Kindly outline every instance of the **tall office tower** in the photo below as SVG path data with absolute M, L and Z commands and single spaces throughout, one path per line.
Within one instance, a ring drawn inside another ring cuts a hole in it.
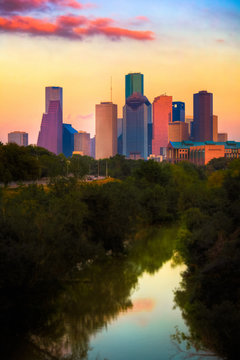
M 117 153 L 121 155 L 122 155 L 123 151 L 123 139 L 122 141 L 123 135 L 122 136 L 123 132 L 123 118 L 118 118 L 117 121 Z
M 155 98 L 153 104 L 153 133 L 152 148 L 152 152 L 155 156 L 160 155 L 166 155 L 166 149 L 169 141 L 168 136 L 168 125 L 172 120 L 172 96 L 162 95 Z
M 193 116 L 186 116 L 185 119 L 185 121 L 188 125 L 188 129 L 189 137 L 192 137 L 193 119 L 194 121 Z
M 95 159 L 95 135 L 94 137 L 90 139 L 90 145 L 91 151 L 90 156 Z
M 98 159 L 108 158 L 117 154 L 117 106 L 111 102 L 102 102 L 96 105 L 96 117 L 95 115 L 96 123 L 95 156 L 97 160 Z
M 62 150 L 63 154 L 67 157 L 71 157 L 74 150 L 74 134 L 78 131 L 74 129 L 71 124 L 62 124 L 62 133 L 63 137 L 62 144 Z
M 63 98 L 62 94 L 63 90 L 62 87 L 55 87 L 51 86 L 53 87 L 45 87 L 45 113 L 47 113 L 49 108 L 49 105 L 50 101 L 56 100 L 60 101 L 60 105 L 62 110 L 63 110 Z
M 8 134 L 8 143 L 15 143 L 20 146 L 28 146 L 28 133 L 19 131 L 15 131 Z
M 135 93 L 126 99 L 126 103 L 123 109 L 123 154 L 128 158 L 137 159 L 142 158 L 147 159 L 148 153 L 148 125 L 151 121 L 151 105 L 147 98 L 140 93 Z
M 85 156 L 91 156 L 91 148 L 90 137 L 90 133 L 88 133 L 84 131 L 79 131 L 74 134 L 74 152 L 77 153 L 81 153 L 81 155 Z
M 216 142 L 218 141 L 218 117 L 217 115 L 213 115 L 212 123 L 213 129 L 213 141 Z
M 208 141 L 213 141 L 213 94 L 206 91 L 201 91 L 194 95 L 194 111 L 193 134 L 195 142 Z
M 50 101 L 48 111 L 48 113 L 43 114 L 41 125 L 39 133 L 37 145 L 46 149 L 58 155 L 62 152 L 62 110 L 61 106 L 60 101 Z
M 185 103 L 183 102 L 172 102 L 172 120 L 173 122 L 178 121 L 185 122 Z
M 144 75 L 140 73 L 130 73 L 125 76 L 125 95 L 126 99 L 134 93 L 140 93 L 142 96 L 144 93 Z
M 188 128 L 188 124 L 184 122 L 180 121 L 175 121 L 177 122 L 171 122 L 168 124 L 169 128 L 169 141 L 174 142 L 181 142 L 189 139 Z

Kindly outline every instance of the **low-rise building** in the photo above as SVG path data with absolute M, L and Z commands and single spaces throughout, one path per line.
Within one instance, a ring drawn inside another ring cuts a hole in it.
M 167 149 L 167 161 L 174 163 L 182 161 L 189 161 L 195 164 L 200 165 L 204 165 L 214 158 L 226 157 L 227 158 L 240 158 L 240 142 L 231 141 L 223 142 L 215 142 L 211 141 L 199 142 L 184 141 L 180 142 L 169 142 Z

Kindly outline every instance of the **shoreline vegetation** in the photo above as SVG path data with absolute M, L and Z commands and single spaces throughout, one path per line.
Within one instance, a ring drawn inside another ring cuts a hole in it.
M 6 339 L 16 336 L 35 340 L 48 335 L 48 342 L 54 343 L 50 330 L 56 327 L 55 337 L 61 332 L 56 325 L 60 319 L 56 308 L 62 309 L 63 298 L 76 307 L 76 314 L 80 311 L 71 298 L 71 283 L 79 283 L 79 293 L 72 294 L 73 298 L 84 306 L 82 301 L 90 284 L 95 284 L 103 298 L 110 296 L 106 285 L 111 284 L 119 299 L 111 298 L 97 321 L 87 333 L 79 350 L 79 360 L 87 357 L 89 334 L 104 324 L 106 319 L 130 306 L 128 298 L 131 288 L 136 284 L 139 269 L 155 272 L 161 265 L 161 259 L 169 260 L 173 253 L 175 262 L 184 262 L 186 266 L 179 289 L 175 290 L 175 304 L 181 308 L 183 317 L 189 328 L 189 335 L 177 331 L 173 337 L 176 342 L 186 342 L 197 349 L 210 351 L 224 359 L 240 359 L 238 343 L 240 324 L 240 160 L 213 159 L 207 166 L 201 168 L 186 162 L 175 164 L 127 160 L 120 155 L 97 162 L 93 158 L 77 156 L 67 160 L 63 155 L 56 156 L 44 149 L 30 146 L 23 148 L 14 144 L 4 145 L 0 144 L 0 181 L 6 185 L 0 189 L 0 303 L 1 339 L 8 353 L 12 348 Z M 156 241 L 142 240 L 144 229 L 161 231 L 168 227 L 171 235 L 159 242 L 158 237 L 150 236 Z M 36 181 L 46 177 L 50 179 L 48 186 L 33 184 L 12 189 L 7 186 L 9 182 Z M 114 285 L 110 274 L 104 272 L 105 267 L 114 259 L 115 272 L 119 274 L 119 285 Z M 108 175 L 113 179 L 87 182 L 78 181 L 85 176 L 104 176 L 107 162 Z M 106 284 L 100 286 L 91 274 L 93 269 L 102 276 Z M 122 295 L 119 290 L 120 283 L 125 288 Z M 151 245 L 148 252 L 144 241 Z M 96 295 L 94 290 L 91 295 L 93 300 Z M 66 314 L 65 308 L 59 313 Z

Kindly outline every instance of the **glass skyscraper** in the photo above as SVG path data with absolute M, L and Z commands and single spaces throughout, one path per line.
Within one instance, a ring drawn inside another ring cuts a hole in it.
M 126 99 L 126 104 L 123 109 L 123 154 L 128 158 L 137 159 L 142 158 L 147 159 L 149 150 L 149 145 L 148 128 L 151 121 L 151 105 L 146 97 L 139 93 L 135 93 Z
M 134 93 L 136 92 L 142 95 L 144 94 L 144 75 L 140 73 L 130 73 L 125 76 L 125 93 L 126 99 Z
M 185 122 L 185 103 L 183 102 L 172 102 L 172 121 L 174 122 L 178 121 Z
M 213 141 L 213 94 L 206 91 L 201 91 L 198 93 L 194 94 L 194 113 L 193 132 L 194 140 L 199 142 L 206 141 Z

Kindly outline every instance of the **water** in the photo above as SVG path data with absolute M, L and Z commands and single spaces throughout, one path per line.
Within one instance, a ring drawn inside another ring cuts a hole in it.
M 189 332 L 178 308 L 174 309 L 174 290 L 178 287 L 181 280 L 181 272 L 185 269 L 184 265 L 173 266 L 172 257 L 175 245 L 176 228 L 159 230 L 153 229 L 145 231 L 138 235 L 129 255 L 118 258 L 111 258 L 88 265 L 79 273 L 77 279 L 65 286 L 64 291 L 54 299 L 50 309 L 43 306 L 41 315 L 42 319 L 41 325 L 31 330 L 27 342 L 24 335 L 24 340 L 18 339 L 18 344 L 14 344 L 15 351 L 11 358 L 15 360 L 47 360 L 51 359 L 70 360 L 162 360 L 170 359 L 177 360 L 184 360 L 197 351 L 193 349 L 185 351 L 185 344 L 178 345 L 170 337 L 176 332 L 176 325 L 180 331 Z M 202 359 L 201 355 L 193 358 Z M 205 355 L 203 359 L 209 359 Z
M 168 359 L 178 353 L 177 349 L 172 341 L 170 336 L 175 332 L 175 326 L 177 326 L 183 331 L 187 331 L 182 319 L 179 309 L 173 310 L 173 291 L 178 285 L 180 281 L 180 273 L 184 266 L 179 266 L 175 268 L 171 268 L 171 261 L 168 261 L 162 268 L 153 275 L 151 275 L 145 272 L 139 279 L 137 288 L 130 297 L 134 307 L 125 312 L 119 314 L 118 318 L 110 324 L 103 330 L 91 339 L 90 346 L 92 349 L 89 353 L 89 360 L 102 359 L 116 360 L 129 359 L 137 360 L 146 359 L 153 360 Z

